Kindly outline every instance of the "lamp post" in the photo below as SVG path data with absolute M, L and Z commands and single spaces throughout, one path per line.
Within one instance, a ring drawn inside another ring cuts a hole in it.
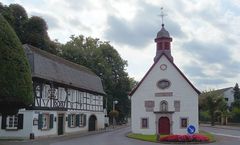
M 113 111 L 115 111 L 115 106 L 118 102 L 119 101 L 115 100 L 113 102 Z M 114 125 L 116 124 L 115 116 L 113 116 L 113 127 L 114 129 Z

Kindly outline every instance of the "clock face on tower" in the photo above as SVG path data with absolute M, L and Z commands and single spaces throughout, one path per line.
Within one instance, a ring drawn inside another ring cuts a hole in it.
M 165 64 L 161 64 L 160 67 L 161 71 L 162 69 L 163 71 L 167 69 L 167 65 Z

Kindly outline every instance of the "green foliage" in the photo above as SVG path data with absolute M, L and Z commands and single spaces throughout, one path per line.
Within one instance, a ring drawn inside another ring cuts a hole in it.
M 231 105 L 232 108 L 237 108 L 235 107 L 240 108 L 240 90 L 238 84 L 239 83 L 236 83 L 234 89 L 233 87 L 234 95 L 234 101 Z
M 117 110 L 113 110 L 109 112 L 109 115 L 112 117 L 118 117 L 119 116 L 119 112 Z
M 12 13 L 12 23 L 10 25 L 12 26 L 20 40 L 22 41 L 20 42 L 23 42 L 25 37 L 24 35 L 25 31 L 24 29 L 25 25 L 28 20 L 27 12 L 25 10 L 21 5 L 17 4 L 10 4 L 9 7 Z
M 209 115 L 210 115 L 211 125 L 215 125 L 216 113 L 219 112 L 222 114 L 226 114 L 224 113 L 227 112 L 227 103 L 222 95 L 218 91 L 210 90 L 211 91 L 206 91 L 204 92 L 200 95 L 199 104 L 200 111 L 208 111 Z
M 15 31 L 20 40 L 21 40 L 22 44 L 26 44 L 26 43 L 54 54 L 57 54 L 57 46 L 55 42 L 50 40 L 50 39 L 47 32 L 47 25 L 45 21 L 45 20 L 40 17 L 34 16 L 30 18 L 28 18 L 27 13 L 23 7 L 21 5 L 17 4 L 9 4 L 11 5 L 7 6 L 0 5 L 0 12 L 5 18 Z
M 58 53 L 54 45 L 51 44 L 55 43 L 51 41 L 48 35 L 47 30 L 48 29 L 45 20 L 40 17 L 36 16 L 34 16 L 30 18 L 26 24 L 25 29 L 25 40 L 24 42 L 32 45 L 36 47 L 54 54 Z
M 204 111 L 200 110 L 199 115 L 199 120 L 202 121 L 206 122 L 210 121 L 210 116 L 208 111 Z
M 231 114 L 232 114 L 231 117 L 232 115 L 231 121 L 236 123 L 240 123 L 240 108 L 235 107 L 234 109 L 233 107 Z
M 5 114 L 15 114 L 18 109 L 26 106 L 31 104 L 33 100 L 33 95 L 31 74 L 29 65 L 20 41 L 14 31 L 1 14 L 0 16 L 0 53 L 0 89 L 0 113 Z
M 155 135 L 150 135 L 138 134 L 130 133 L 126 136 L 130 138 L 146 141 L 155 142 L 157 141 L 157 135 L 153 134 Z
M 71 40 L 64 45 L 61 45 L 60 53 L 59 55 L 64 58 L 75 63 L 88 67 L 100 77 L 103 83 L 103 86 L 106 93 L 106 97 L 108 104 L 107 103 L 108 109 L 108 113 L 112 107 L 112 101 L 117 100 L 120 102 L 116 106 L 116 108 L 119 112 L 119 119 L 122 120 L 129 115 L 130 111 L 130 101 L 128 98 L 128 93 L 133 85 L 134 81 L 128 77 L 128 75 L 125 71 L 125 67 L 127 66 L 127 62 L 121 58 L 117 51 L 107 42 L 103 42 L 93 38 L 89 37 L 85 38 L 85 37 L 81 35 L 76 37 L 71 35 Z
M 233 87 L 234 93 L 234 99 L 236 100 L 240 100 L 240 90 L 237 82 L 234 88 Z

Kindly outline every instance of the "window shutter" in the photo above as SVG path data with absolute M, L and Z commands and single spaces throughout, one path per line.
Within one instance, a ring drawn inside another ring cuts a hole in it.
M 71 127 L 71 114 L 68 114 L 68 127 Z
M 76 126 L 80 126 L 80 114 L 77 114 L 76 117 Z
M 50 123 L 49 128 L 52 129 L 54 124 L 54 114 L 50 114 Z
M 84 114 L 83 117 L 83 126 L 86 126 L 86 114 Z
M 38 117 L 38 129 L 42 129 L 43 125 L 43 119 L 42 121 L 43 117 L 43 114 L 39 114 Z
M 23 114 L 18 114 L 18 129 L 23 129 Z
M 6 129 L 6 121 L 7 117 L 6 119 L 7 116 L 6 115 L 2 115 L 2 120 L 1 129 Z

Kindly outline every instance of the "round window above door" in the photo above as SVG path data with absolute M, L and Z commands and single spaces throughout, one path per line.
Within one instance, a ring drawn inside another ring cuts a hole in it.
M 171 84 L 170 81 L 169 81 L 165 79 L 158 81 L 157 84 L 158 88 L 162 89 L 166 89 L 166 88 L 170 87 Z

